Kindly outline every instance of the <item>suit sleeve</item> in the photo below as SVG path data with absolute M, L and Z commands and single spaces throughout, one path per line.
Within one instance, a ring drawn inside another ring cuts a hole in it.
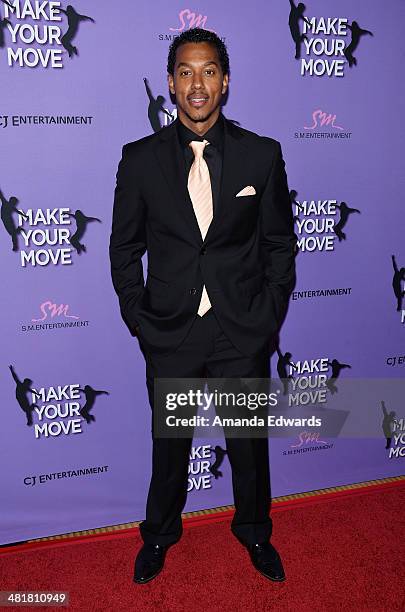
M 128 145 L 124 145 L 116 176 L 112 222 L 109 250 L 113 286 L 118 296 L 122 317 L 132 335 L 136 335 L 137 322 L 136 318 L 137 306 L 144 291 L 144 285 L 143 268 L 141 259 L 146 250 L 145 206 L 140 194 L 138 181 L 131 166 Z
M 297 250 L 297 237 L 294 231 L 294 223 L 292 209 L 284 163 L 280 143 L 277 142 L 275 155 L 272 167 L 261 198 L 261 251 L 265 267 L 266 284 L 270 291 L 274 302 L 277 330 L 280 328 L 285 316 L 288 305 L 289 298 L 295 285 L 296 276 L 295 269 L 295 257 Z

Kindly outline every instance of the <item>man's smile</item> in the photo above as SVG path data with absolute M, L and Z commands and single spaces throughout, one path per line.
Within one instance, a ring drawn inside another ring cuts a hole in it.
M 198 108 L 202 106 L 207 102 L 209 98 L 207 95 L 198 94 L 194 94 L 192 95 L 187 97 L 187 99 L 191 106 L 195 107 L 193 108 Z

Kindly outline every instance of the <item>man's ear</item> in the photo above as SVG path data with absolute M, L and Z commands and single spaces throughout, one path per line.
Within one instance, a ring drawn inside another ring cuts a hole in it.
M 222 94 L 225 94 L 227 90 L 229 82 L 229 75 L 227 74 L 226 73 L 223 77 L 222 90 Z
M 174 80 L 173 75 L 169 74 L 168 75 L 168 84 L 170 92 L 173 95 L 175 95 L 174 82 Z

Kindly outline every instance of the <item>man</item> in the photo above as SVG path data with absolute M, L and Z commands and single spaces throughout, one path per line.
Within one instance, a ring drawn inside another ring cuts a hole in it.
M 236 126 L 221 114 L 221 103 L 229 83 L 229 60 L 226 47 L 216 34 L 198 27 L 184 32 L 171 43 L 168 59 L 168 83 L 171 94 L 175 96 L 178 116 L 172 124 L 156 133 L 124 146 L 117 174 L 110 249 L 112 280 L 119 299 L 122 315 L 132 335 L 137 335 L 145 358 L 147 387 L 153 415 L 155 378 L 226 377 L 269 378 L 269 344 L 280 327 L 295 280 L 296 235 L 293 230 L 293 216 L 280 144 L 271 138 L 262 137 Z M 182 532 L 181 513 L 186 502 L 189 455 L 192 439 L 168 439 L 155 436 L 152 428 L 153 445 L 152 476 L 147 501 L 146 518 L 139 527 L 144 543 L 135 560 L 134 582 L 144 583 L 154 578 L 163 567 L 167 548 L 180 539 Z M 232 532 L 248 550 L 254 566 L 266 577 L 279 581 L 285 578 L 280 556 L 270 543 L 273 522 L 269 516 L 270 488 L 267 439 L 227 439 L 227 451 L 232 471 L 235 513 L 231 526 Z M 148 273 L 145 285 L 141 258 L 147 250 Z

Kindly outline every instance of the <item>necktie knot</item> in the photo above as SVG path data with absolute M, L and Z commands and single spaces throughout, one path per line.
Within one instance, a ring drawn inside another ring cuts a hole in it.
M 202 141 L 191 141 L 189 144 L 193 152 L 195 160 L 199 160 L 203 157 L 203 153 L 206 145 L 210 144 L 209 143 L 206 139 Z

